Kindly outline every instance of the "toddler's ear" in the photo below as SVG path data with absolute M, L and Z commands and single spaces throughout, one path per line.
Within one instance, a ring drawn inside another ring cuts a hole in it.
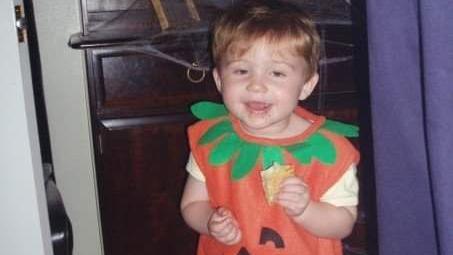
M 313 91 L 317 84 L 319 79 L 319 75 L 320 74 L 316 73 L 312 75 L 312 76 L 309 80 L 305 82 L 303 86 L 299 96 L 299 100 L 303 100 L 307 98 Z
M 213 77 L 217 88 L 220 93 L 223 91 L 221 89 L 222 85 L 222 84 L 219 72 L 218 72 L 217 68 L 214 68 L 213 71 Z

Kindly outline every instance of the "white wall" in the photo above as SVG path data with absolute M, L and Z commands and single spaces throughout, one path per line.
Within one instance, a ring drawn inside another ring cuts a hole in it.
M 27 45 L 23 43 L 19 44 L 16 33 L 13 0 L 1 0 L 0 5 L 0 30 L 2 34 L 0 42 L 0 152 L 0 254 L 17 255 L 51 255 L 52 251 L 43 177 L 35 112 Z
M 62 194 L 63 199 L 74 229 L 74 255 L 102 255 L 102 250 L 100 228 L 96 196 L 95 178 L 91 142 L 86 80 L 84 72 L 84 66 L 83 51 L 71 49 L 66 45 L 71 34 L 81 31 L 79 0 L 60 0 L 56 1 L 42 0 L 33 0 L 36 21 L 43 76 L 43 84 L 48 117 L 51 140 L 52 153 L 58 188 Z

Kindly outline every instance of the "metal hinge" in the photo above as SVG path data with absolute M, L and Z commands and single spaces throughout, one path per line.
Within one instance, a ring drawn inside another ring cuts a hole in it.
M 27 24 L 24 10 L 23 5 L 16 5 L 15 8 L 15 15 L 16 23 L 15 21 L 17 32 L 18 40 L 19 42 L 23 42 L 26 40 L 27 36 Z

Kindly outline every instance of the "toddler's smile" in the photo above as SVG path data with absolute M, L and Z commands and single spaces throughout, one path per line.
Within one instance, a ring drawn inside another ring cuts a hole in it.
M 249 101 L 245 103 L 245 105 L 248 111 L 253 114 L 266 114 L 270 109 L 272 105 L 268 103 L 257 101 Z

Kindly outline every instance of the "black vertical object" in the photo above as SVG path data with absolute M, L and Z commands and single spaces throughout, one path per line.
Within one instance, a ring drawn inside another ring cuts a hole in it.
M 367 18 L 366 15 L 366 1 L 351 1 L 352 7 L 352 18 L 354 26 L 354 75 L 356 84 L 358 84 L 360 102 L 359 103 L 360 139 L 361 163 L 361 168 L 367 170 L 360 176 L 361 180 L 360 195 L 360 203 L 364 206 L 366 221 L 366 238 L 367 254 L 372 255 L 377 255 L 378 253 L 376 202 L 375 178 L 373 156 L 373 141 L 371 133 L 371 117 L 370 100 L 369 81 L 368 58 Z
M 36 29 L 32 0 L 23 0 L 27 27 L 27 36 L 29 48 L 29 53 L 31 68 L 35 106 L 38 128 L 42 161 L 46 163 L 52 163 L 50 139 L 44 95 L 42 77 L 40 58 L 39 48 Z
M 72 226 L 65 209 L 62 198 L 55 182 L 55 177 L 53 172 L 51 150 L 50 137 L 46 109 L 42 77 L 39 49 L 32 0 L 23 0 L 24 6 L 27 29 L 27 38 L 29 49 L 29 54 L 34 97 L 41 154 L 42 161 L 47 203 L 51 234 L 52 243 L 54 255 L 71 255 L 73 248 Z

